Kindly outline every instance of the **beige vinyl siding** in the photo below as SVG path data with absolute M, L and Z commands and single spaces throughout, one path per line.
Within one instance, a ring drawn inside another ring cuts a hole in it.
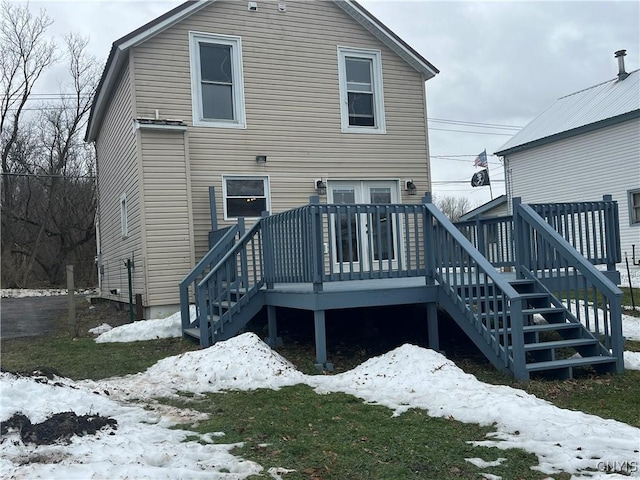
M 145 294 L 144 262 L 142 248 L 142 233 L 135 133 L 133 123 L 131 83 L 129 66 L 125 65 L 106 112 L 96 143 L 98 173 L 100 232 L 100 245 L 104 269 L 101 296 L 128 303 L 129 298 L 128 279 L 126 264 L 127 259 L 133 260 L 135 267 L 133 273 L 133 293 Z M 121 227 L 120 198 L 122 194 L 126 194 L 128 234 L 127 238 L 122 238 Z M 109 292 L 113 289 L 120 289 L 120 295 L 113 295 Z
M 313 183 L 314 178 L 337 179 L 413 179 L 420 193 L 429 190 L 424 82 L 420 74 L 331 2 L 287 2 L 287 13 L 278 13 L 277 2 L 261 1 L 257 12 L 248 12 L 246 3 L 218 1 L 135 48 L 137 108 L 139 116 L 153 116 L 157 108 L 162 118 L 183 119 L 189 126 L 189 139 L 196 259 L 206 251 L 210 223 L 208 186 L 216 187 L 219 225 L 229 224 L 222 219 L 222 175 L 269 175 L 272 211 L 278 212 L 304 204 L 314 192 Z M 242 40 L 245 103 L 247 129 L 192 127 L 192 116 L 189 56 L 189 31 L 239 36 Z M 381 50 L 387 134 L 371 134 L 341 133 L 340 103 L 338 77 L 338 46 L 376 49 Z M 268 155 L 266 166 L 256 165 L 255 155 Z M 403 202 L 419 202 L 420 195 L 409 197 L 402 190 Z
M 511 191 L 514 197 L 521 196 L 524 203 L 572 202 L 601 200 L 603 195 L 611 194 L 618 203 L 619 211 L 622 254 L 624 259 L 625 251 L 631 258 L 632 244 L 636 244 L 636 253 L 640 244 L 640 226 L 630 226 L 627 194 L 628 190 L 640 187 L 640 120 L 636 119 L 507 156 L 512 184 Z
M 188 189 L 187 168 L 185 160 L 185 135 L 184 131 L 140 128 L 143 171 L 144 205 L 146 224 L 147 289 L 148 293 L 146 306 L 155 306 L 179 303 L 178 284 L 193 264 L 193 248 L 190 230 L 190 211 L 188 203 Z

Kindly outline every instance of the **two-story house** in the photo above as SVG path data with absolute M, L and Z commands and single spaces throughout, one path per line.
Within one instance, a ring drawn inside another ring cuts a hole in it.
M 187 2 L 114 42 L 93 103 L 86 139 L 96 145 L 99 201 L 98 226 L 100 284 L 103 297 L 125 302 L 137 295 L 147 319 L 176 312 L 179 302 L 178 283 L 209 247 L 209 232 L 245 218 L 249 224 L 264 211 L 276 213 L 308 203 L 310 195 L 319 194 L 323 203 L 396 203 L 420 201 L 415 191 L 430 191 L 425 81 L 439 73 L 437 69 L 354 0 L 318 1 L 223 1 L 204 0 Z

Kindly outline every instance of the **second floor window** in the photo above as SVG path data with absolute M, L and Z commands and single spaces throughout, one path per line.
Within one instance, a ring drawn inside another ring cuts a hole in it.
M 246 126 L 244 103 L 241 45 L 240 37 L 215 35 L 190 32 L 190 49 L 193 113 L 193 124 L 197 126 L 205 126 L 242 128 Z
M 381 52 L 377 50 L 360 49 L 344 47 L 338 47 L 338 68 L 340 88 L 341 112 L 342 132 L 376 133 L 385 133 L 386 129 L 384 107 L 381 58 Z

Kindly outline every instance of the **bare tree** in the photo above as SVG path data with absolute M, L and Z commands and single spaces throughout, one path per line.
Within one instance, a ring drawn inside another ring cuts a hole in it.
M 14 100 L 16 88 L 10 81 L 2 84 L 6 89 L 3 98 L 3 120 L 12 127 L 10 132 L 3 136 L 2 148 L 3 186 L 2 205 L 2 283 L 26 287 L 33 272 L 41 283 L 58 284 L 64 283 L 64 269 L 67 262 L 91 263 L 95 254 L 95 211 L 94 152 L 81 140 L 99 77 L 99 63 L 85 51 L 89 41 L 81 36 L 70 34 L 65 37 L 68 82 L 62 83 L 59 100 L 38 106 L 40 114 L 27 119 L 21 117 L 24 105 L 29 98 L 33 84 L 44 69 L 26 69 L 28 81 L 23 81 L 19 100 Z M 42 36 L 50 23 L 42 12 L 35 20 L 26 9 L 3 4 L 3 30 L 8 36 L 35 35 L 35 39 L 11 39 L 15 45 L 39 43 L 50 46 Z M 10 63 L 2 63 L 3 78 L 17 78 L 12 72 Z M 47 67 L 53 60 L 52 51 L 47 56 L 40 52 L 40 59 Z M 35 23 L 41 27 L 19 27 Z M 32 60 L 23 60 L 25 66 Z M 89 266 L 88 272 L 95 270 Z
M 461 216 L 473 208 L 473 207 L 469 199 L 465 197 L 444 196 L 440 198 L 435 198 L 435 205 L 448 217 L 451 222 L 455 222 L 459 220 Z
M 0 71 L 0 85 L 2 98 L 0 104 L 0 159 L 3 173 L 12 172 L 9 164 L 10 152 L 18 140 L 21 116 L 35 84 L 41 75 L 54 61 L 55 42 L 46 38 L 46 32 L 52 22 L 43 9 L 35 17 L 31 12 L 28 5 L 14 4 L 4 1 L 0 8 Z M 3 203 L 9 199 L 5 197 L 11 193 L 9 176 L 3 176 Z

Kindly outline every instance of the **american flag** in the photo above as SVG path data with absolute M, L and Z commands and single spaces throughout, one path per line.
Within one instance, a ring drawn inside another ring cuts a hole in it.
M 488 165 L 486 150 L 486 149 L 478 155 L 475 159 L 474 164 L 475 167 L 487 167 Z

